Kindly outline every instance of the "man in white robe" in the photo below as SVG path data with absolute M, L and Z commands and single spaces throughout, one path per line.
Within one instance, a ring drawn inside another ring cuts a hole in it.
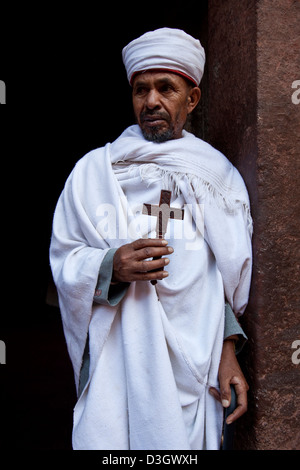
M 74 369 L 78 398 L 74 412 L 73 449 L 199 450 L 219 448 L 222 430 L 223 408 L 230 404 L 230 383 L 236 387 L 238 406 L 227 422 L 232 422 L 246 411 L 248 386 L 236 360 L 234 346 L 240 326 L 223 336 L 228 316 L 239 317 L 247 306 L 251 275 L 251 241 L 252 225 L 247 191 L 239 173 L 221 153 L 183 129 L 188 114 L 192 112 L 201 97 L 199 86 L 204 68 L 205 54 L 200 42 L 180 30 L 163 28 L 143 35 L 123 49 L 123 58 L 133 93 L 133 105 L 138 125 L 130 127 L 113 143 L 91 152 L 78 162 L 67 181 L 56 208 L 50 252 L 51 266 L 58 293 L 66 341 Z M 157 218 L 144 214 L 144 204 L 158 205 L 162 189 L 172 191 L 171 208 L 184 209 L 184 220 L 168 220 L 165 238 L 157 238 Z

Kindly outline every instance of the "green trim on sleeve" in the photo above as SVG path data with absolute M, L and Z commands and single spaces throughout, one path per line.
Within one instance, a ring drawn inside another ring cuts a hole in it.
M 105 256 L 102 262 L 100 267 L 97 285 L 94 296 L 93 301 L 99 304 L 114 306 L 118 304 L 122 300 L 126 293 L 130 284 L 131 283 L 119 283 L 111 286 L 111 280 L 113 272 L 113 258 L 115 253 L 117 249 L 110 249 Z
M 224 336 L 224 340 L 229 337 L 233 335 L 238 335 L 239 339 L 236 344 L 236 354 L 238 354 L 243 348 L 248 339 L 235 316 L 233 311 L 228 303 L 226 301 L 225 308 L 225 315 Z

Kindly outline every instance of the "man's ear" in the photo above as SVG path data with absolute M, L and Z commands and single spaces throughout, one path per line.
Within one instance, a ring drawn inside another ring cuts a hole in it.
M 199 87 L 195 87 L 190 89 L 188 99 L 188 114 L 190 114 L 195 108 L 199 102 L 201 97 L 201 91 Z

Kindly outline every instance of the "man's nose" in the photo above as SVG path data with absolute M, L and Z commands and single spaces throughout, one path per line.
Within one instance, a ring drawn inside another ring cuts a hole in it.
M 158 91 L 156 90 L 150 90 L 147 95 L 146 101 L 145 102 L 145 106 L 149 109 L 161 108 L 160 107 L 160 96 Z

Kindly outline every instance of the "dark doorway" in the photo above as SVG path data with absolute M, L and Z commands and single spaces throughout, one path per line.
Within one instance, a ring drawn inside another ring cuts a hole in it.
M 65 181 L 77 161 L 89 151 L 115 139 L 134 119 L 131 109 L 131 95 L 121 57 L 121 50 L 130 41 L 146 31 L 165 26 L 180 28 L 200 39 L 205 47 L 207 40 L 207 1 L 180 1 L 169 4 L 156 3 L 149 6 L 132 3 L 116 7 L 97 8 L 64 12 L 54 10 L 34 12 L 35 24 L 31 26 L 31 34 L 19 39 L 18 60 L 14 64 L 20 73 L 7 78 L 11 103 L 18 105 L 18 111 L 7 118 L 7 129 L 18 129 L 13 141 L 9 138 L 8 146 L 10 159 L 7 172 L 15 176 L 19 190 L 13 218 L 19 233 L 13 243 L 17 257 L 15 264 L 9 259 L 9 305 L 5 314 L 1 315 L 0 340 L 5 341 L 7 356 L 6 365 L 0 365 L 0 391 L 1 447 L 9 449 L 71 449 L 72 412 L 76 399 L 72 370 L 63 335 L 59 310 L 49 299 L 51 280 L 48 256 L 52 219 L 56 203 Z M 26 106 L 20 106 L 25 89 L 27 98 Z M 200 110 L 201 119 L 200 132 L 205 121 Z M 18 161 L 13 158 L 18 150 Z

